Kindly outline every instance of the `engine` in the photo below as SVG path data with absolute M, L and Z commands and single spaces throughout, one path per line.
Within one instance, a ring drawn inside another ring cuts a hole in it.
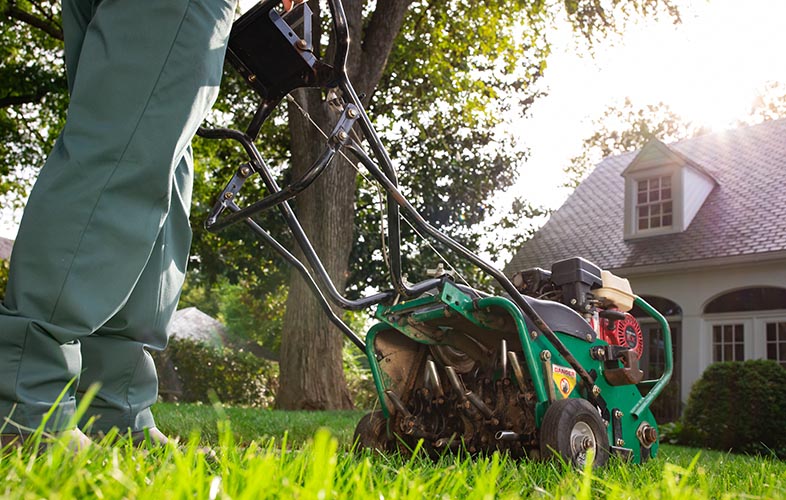
M 513 283 L 521 293 L 538 299 L 557 301 L 573 309 L 583 316 L 601 338 L 610 344 L 627 348 L 634 352 L 637 359 L 640 359 L 643 352 L 644 342 L 642 331 L 638 321 L 628 312 L 633 306 L 633 297 L 628 281 L 602 270 L 587 260 L 578 257 L 560 261 L 553 264 L 550 272 L 540 268 L 528 269 L 514 274 Z

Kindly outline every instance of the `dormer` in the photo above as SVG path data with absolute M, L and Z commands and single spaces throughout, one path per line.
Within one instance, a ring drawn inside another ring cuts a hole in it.
M 656 139 L 651 139 L 621 174 L 625 179 L 625 206 L 624 239 L 633 239 L 681 232 L 686 230 L 717 182 L 705 169 Z

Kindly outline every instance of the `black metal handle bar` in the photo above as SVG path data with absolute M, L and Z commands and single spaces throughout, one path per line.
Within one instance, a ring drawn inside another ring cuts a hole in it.
M 346 107 L 328 140 L 325 148 L 320 156 L 300 178 L 283 189 L 275 192 L 248 206 L 238 210 L 224 217 L 218 217 L 225 207 L 220 201 L 205 223 L 205 227 L 210 231 L 215 232 L 255 214 L 291 199 L 311 185 L 327 168 L 341 146 L 349 139 L 352 126 L 358 114 L 357 108 L 351 105 Z M 203 136 L 208 137 L 216 133 L 207 130 Z M 231 200 L 236 193 L 232 193 Z M 251 141 L 250 147 L 254 147 Z
M 335 51 L 334 58 L 334 83 L 339 87 L 350 106 L 354 105 L 359 113 L 358 120 L 362 131 L 381 168 L 353 142 L 347 148 L 354 154 L 388 193 L 389 221 L 389 237 L 391 248 L 396 251 L 391 253 L 391 277 L 397 294 L 407 299 L 439 286 L 442 280 L 427 280 L 412 287 L 407 286 L 401 276 L 399 208 L 403 208 L 421 230 L 471 262 L 491 276 L 509 295 L 513 301 L 547 338 L 583 380 L 587 387 L 588 397 L 592 400 L 597 399 L 592 393 L 594 380 L 529 303 L 524 298 L 506 276 L 482 258 L 430 225 L 404 197 L 398 190 L 394 167 L 365 110 L 347 76 L 346 65 L 349 43 L 349 34 L 347 20 L 340 0 L 328 0 L 333 22 Z M 278 206 L 304 255 L 314 269 L 321 284 L 327 289 L 329 297 L 341 307 L 347 309 L 359 309 L 391 298 L 391 292 L 385 292 L 354 301 L 346 299 L 336 289 L 315 251 L 287 202 L 292 197 L 282 193 L 249 136 L 238 131 L 205 132 L 203 136 L 221 136 L 234 138 L 240 141 L 251 158 L 251 165 L 262 177 L 271 195 L 251 207 L 235 211 L 233 221 L 246 220 L 250 226 L 249 216 L 271 206 Z M 304 177 L 313 178 L 320 174 L 335 155 L 333 150 L 323 164 L 320 159 Z M 257 129 L 269 114 L 269 109 L 263 112 L 260 107 L 251 125 Z M 261 5 L 266 6 L 280 3 L 280 0 L 267 0 Z M 300 182 L 304 190 L 310 182 L 301 178 Z M 280 251 L 284 250 L 277 242 L 273 247 Z M 314 86 L 305 80 L 302 86 Z M 286 191 L 291 193 L 298 188 Z M 262 237 L 269 241 L 268 235 Z
M 326 291 L 330 300 L 342 309 L 349 310 L 362 310 L 377 304 L 394 300 L 398 294 L 393 290 L 389 290 L 367 296 L 354 300 L 348 299 L 338 292 L 309 239 L 287 201 L 283 201 L 276 204 L 298 245 L 302 250 L 307 261 L 314 271 L 321 288 Z M 240 143 L 250 158 L 249 168 L 260 175 L 268 190 L 273 194 L 282 192 L 250 137 L 242 132 L 230 129 L 202 129 L 199 136 L 212 139 L 232 139 Z M 418 295 L 437 288 L 444 280 L 437 277 L 416 283 L 412 288 Z M 225 188 L 216 205 L 221 206 L 221 210 L 228 209 L 236 214 L 240 213 L 239 207 L 235 210 L 234 197 L 226 198 L 222 195 L 227 192 Z M 238 178 L 246 179 L 249 175 L 239 172 L 246 166 L 244 165 L 230 182 L 231 192 L 239 190 L 243 180 L 236 184 L 232 182 Z M 262 235 L 265 240 L 272 239 L 274 249 L 285 248 L 269 234 Z M 247 222 L 251 214 L 242 219 Z M 299 260 L 297 266 L 303 266 Z M 213 213 L 219 212 L 214 208 Z M 292 262 L 285 254 L 287 260 Z

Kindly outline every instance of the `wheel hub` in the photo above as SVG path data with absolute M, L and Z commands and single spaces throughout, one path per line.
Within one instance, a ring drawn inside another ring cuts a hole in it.
M 596 452 L 596 442 L 594 434 L 590 426 L 584 422 L 580 421 L 575 423 L 571 431 L 570 440 L 572 452 L 579 465 L 583 465 L 586 461 L 586 452 L 591 449 Z

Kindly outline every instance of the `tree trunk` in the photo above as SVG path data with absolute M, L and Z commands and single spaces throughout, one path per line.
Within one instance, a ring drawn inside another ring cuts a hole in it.
M 330 322 L 298 272 L 292 270 L 282 336 L 280 371 L 280 386 L 277 403 L 281 409 L 309 409 L 314 410 L 352 408 L 352 403 L 347 388 L 342 365 L 343 335 Z M 353 241 L 356 170 L 338 156 L 331 167 L 304 193 L 296 199 L 296 211 L 302 225 L 322 259 L 325 268 L 339 291 L 344 290 L 348 273 L 348 261 Z M 358 92 L 370 95 L 379 80 L 396 35 L 401 27 L 407 7 L 412 0 L 393 0 L 379 2 L 361 43 L 363 2 L 347 0 L 344 5 L 352 38 L 348 60 L 349 75 Z M 292 152 L 293 177 L 297 178 L 310 166 L 324 147 L 325 139 L 293 104 L 289 104 L 289 112 Z M 330 131 L 334 120 L 330 118 L 317 90 L 297 90 L 294 95 L 300 104 L 323 130 Z M 302 258 L 300 251 L 295 254 Z
M 353 408 L 345 382 L 342 364 L 343 335 L 330 323 L 313 294 L 297 271 L 292 270 L 282 336 L 278 407 L 285 409 L 308 409 L 315 410 Z M 336 158 L 332 166 L 302 195 L 297 198 L 297 215 L 337 289 L 344 290 L 348 257 L 352 247 L 355 187 L 355 169 Z M 291 103 L 289 113 L 294 177 L 298 177 L 313 161 L 325 140 Z M 327 122 L 319 92 L 297 91 L 298 100 L 311 117 L 324 128 Z M 302 252 L 295 253 L 302 260 Z

